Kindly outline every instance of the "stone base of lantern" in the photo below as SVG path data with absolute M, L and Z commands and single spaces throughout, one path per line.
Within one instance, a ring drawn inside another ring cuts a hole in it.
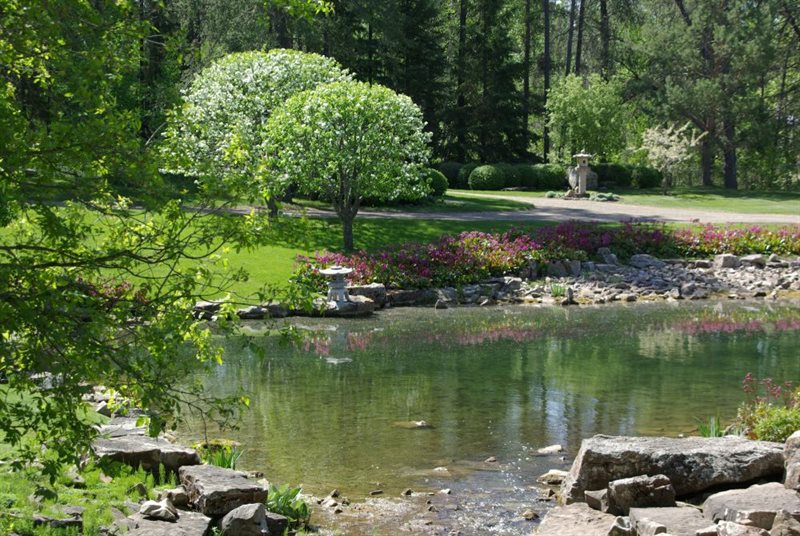
M 362 317 L 371 315 L 376 310 L 376 305 L 374 301 L 369 298 L 362 296 L 355 295 L 349 296 L 347 301 L 335 301 L 323 299 L 314 300 L 314 314 L 327 317 Z

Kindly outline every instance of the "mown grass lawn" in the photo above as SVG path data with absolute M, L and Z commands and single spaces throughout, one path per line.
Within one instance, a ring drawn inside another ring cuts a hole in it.
M 401 212 L 409 212 L 414 213 L 423 212 L 443 212 L 447 213 L 468 212 L 484 212 L 528 210 L 532 208 L 530 203 L 505 199 L 489 198 L 481 198 L 465 195 L 461 190 L 450 191 L 440 199 L 412 205 L 368 205 L 362 206 L 362 211 Z M 331 209 L 330 203 L 316 200 L 295 199 L 287 206 L 310 207 L 327 210 Z

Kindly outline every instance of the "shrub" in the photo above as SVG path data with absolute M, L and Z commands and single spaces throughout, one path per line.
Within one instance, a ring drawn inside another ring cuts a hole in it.
M 536 170 L 537 176 L 537 183 L 536 188 L 540 190 L 559 190 L 564 188 L 567 184 L 566 173 L 566 169 L 562 166 L 558 164 L 538 164 L 531 167 Z
M 422 171 L 427 175 L 428 182 L 431 190 L 431 195 L 435 197 L 442 197 L 446 192 L 448 188 L 448 180 L 443 173 L 435 169 L 429 169 L 431 168 Z
M 482 165 L 478 163 L 468 163 L 463 165 L 459 171 L 458 178 L 458 183 L 462 185 L 461 188 L 469 188 L 469 178 L 473 170 Z
M 538 177 L 539 175 L 535 166 L 531 164 L 516 164 L 514 167 L 519 186 L 530 189 L 538 189 Z
M 500 190 L 506 186 L 506 171 L 502 165 L 483 165 L 474 169 L 469 176 L 469 185 L 472 190 Z
M 632 171 L 630 167 L 621 164 L 609 163 L 599 163 L 591 165 L 591 169 L 597 173 L 598 177 L 598 183 L 604 183 L 613 182 L 619 187 L 630 187 L 632 182 Z
M 632 175 L 632 185 L 637 188 L 641 189 L 652 188 L 656 188 L 662 185 L 663 174 L 659 170 L 645 166 L 636 166 L 631 169 Z
M 460 171 L 463 166 L 462 163 L 454 161 L 444 161 L 437 166 L 438 171 L 443 174 L 447 181 L 449 188 L 465 188 L 468 186 L 466 181 L 460 181 Z
M 752 431 L 756 439 L 783 443 L 791 434 L 800 429 L 800 407 L 785 407 L 777 406 L 766 403 L 762 403 L 755 408 L 756 421 Z

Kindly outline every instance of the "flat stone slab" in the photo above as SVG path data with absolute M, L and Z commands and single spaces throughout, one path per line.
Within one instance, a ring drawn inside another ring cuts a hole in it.
M 729 521 L 740 524 L 762 528 L 767 530 L 771 529 L 776 515 L 780 510 L 785 510 L 794 517 L 800 518 L 800 496 L 796 491 L 787 489 L 780 483 L 770 483 L 761 485 L 755 485 L 746 489 L 732 490 L 718 493 L 709 497 L 703 505 L 704 517 L 713 521 Z
M 717 526 L 717 536 L 770 536 L 766 530 L 756 527 L 748 526 L 728 521 L 722 521 Z
M 557 507 L 548 512 L 535 534 L 539 536 L 607 536 L 617 517 L 597 511 L 582 503 L 572 504 L 572 505 Z
M 132 435 L 139 436 L 143 436 L 147 435 L 146 427 L 137 425 L 138 417 L 115 417 L 105 424 L 99 427 L 99 434 L 104 437 L 123 437 Z
M 632 525 L 637 531 L 642 532 L 638 527 L 647 525 L 648 521 L 665 527 L 667 532 L 675 536 L 695 536 L 696 532 L 709 526 L 709 522 L 698 509 L 690 507 L 660 507 L 656 508 L 631 508 L 629 515 Z
M 121 436 L 123 437 L 102 438 L 95 441 L 93 445 L 94 452 L 101 460 L 108 459 L 149 470 L 156 469 L 160 463 L 168 470 L 175 472 L 181 467 L 187 465 L 196 465 L 200 463 L 200 458 L 196 450 L 171 443 L 163 439 L 134 435 Z
M 199 511 L 211 517 L 222 517 L 240 506 L 255 503 L 264 503 L 267 497 L 267 490 L 262 486 L 246 478 L 243 473 L 210 465 L 184 466 L 179 471 L 180 480 L 187 492 L 190 502 Z
M 608 486 L 607 501 L 608 512 L 617 515 L 627 515 L 630 509 L 636 507 L 672 507 L 676 506 L 675 497 L 675 491 L 669 479 L 663 475 L 641 476 L 611 481 Z
M 212 519 L 198 512 L 180 511 L 180 515 L 177 522 L 171 522 L 146 519 L 140 514 L 135 514 L 126 520 L 130 530 L 124 534 L 129 536 L 204 536 L 208 533 L 210 524 Z
M 583 441 L 579 452 L 562 487 L 562 494 L 566 504 L 583 501 L 585 491 L 603 489 L 612 481 L 636 476 L 662 474 L 669 478 L 678 497 L 696 494 L 714 487 L 747 483 L 757 479 L 779 477 L 783 471 L 783 444 L 755 441 L 737 437 L 709 438 L 693 437 L 687 438 L 633 437 L 598 435 Z

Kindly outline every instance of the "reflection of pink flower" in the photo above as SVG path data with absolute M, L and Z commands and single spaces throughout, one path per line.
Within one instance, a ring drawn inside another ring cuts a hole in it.
M 776 331 L 781 331 L 800 330 L 800 319 L 783 319 L 775 321 L 773 324 L 766 323 L 756 320 L 739 321 L 728 319 L 717 319 L 713 320 L 689 321 L 672 325 L 673 330 L 693 335 L 701 334 L 720 333 L 733 333 L 737 332 L 748 333 L 762 332 L 767 330 L 770 325 Z

